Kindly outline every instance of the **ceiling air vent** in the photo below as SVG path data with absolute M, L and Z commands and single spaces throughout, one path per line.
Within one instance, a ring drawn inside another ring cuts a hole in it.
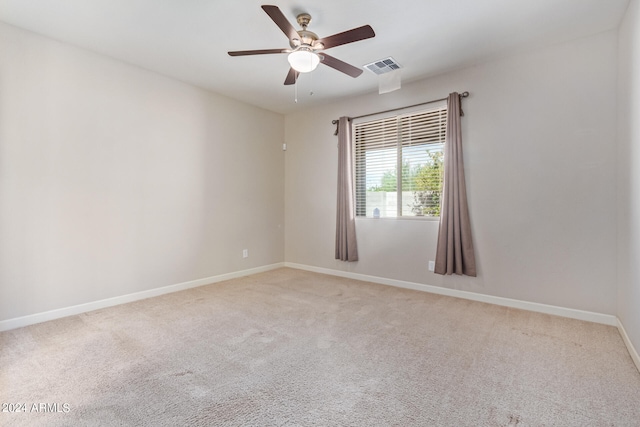
M 365 65 L 364 68 L 378 75 L 387 73 L 402 68 L 391 56 L 387 58 L 383 59 Z

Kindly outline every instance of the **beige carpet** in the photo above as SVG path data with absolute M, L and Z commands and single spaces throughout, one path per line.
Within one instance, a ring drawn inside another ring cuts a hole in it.
M 0 334 L 0 403 L 25 404 L 26 413 L 0 413 L 0 426 L 120 426 L 124 425 L 169 426 L 191 425 L 234 426 L 640 426 L 640 376 L 615 328 L 596 324 L 289 269 L 283 269 L 40 324 Z

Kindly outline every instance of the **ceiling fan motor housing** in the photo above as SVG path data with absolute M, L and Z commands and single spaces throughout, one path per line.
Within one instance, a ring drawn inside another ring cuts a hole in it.
M 310 31 L 304 30 L 299 30 L 298 33 L 300 37 L 299 39 L 294 39 L 290 41 L 291 48 L 295 48 L 302 45 L 306 45 L 309 47 L 316 49 L 320 49 L 323 47 L 321 43 L 316 43 L 319 38 L 316 34 Z
M 302 13 L 297 16 L 297 20 L 298 24 L 303 28 L 297 31 L 299 39 L 290 40 L 290 46 L 295 49 L 301 46 L 305 46 L 309 47 L 314 50 L 319 50 L 324 47 L 321 43 L 317 43 L 318 38 L 317 34 L 307 30 L 307 27 L 311 21 L 311 16 L 306 13 Z

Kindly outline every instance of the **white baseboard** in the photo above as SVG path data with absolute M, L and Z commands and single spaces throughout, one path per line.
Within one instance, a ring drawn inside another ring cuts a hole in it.
M 618 329 L 633 361 L 637 368 L 640 372 L 640 356 L 638 352 L 635 348 L 630 339 L 623 325 L 619 319 L 617 325 Z
M 180 291 L 214 283 L 259 273 L 279 268 L 284 267 L 284 263 L 278 263 L 254 268 L 195 280 L 120 296 L 49 311 L 6 320 L 0 321 L 0 331 L 4 331 L 27 326 L 34 324 L 57 319 L 117 305 Z
M 368 275 L 305 265 L 293 263 L 285 262 L 285 267 L 310 271 L 325 274 L 365 281 L 397 287 L 410 289 L 471 300 L 520 309 L 598 323 L 613 326 L 618 326 L 619 322 L 616 316 L 543 304 L 482 294 L 472 292 L 446 288 Z

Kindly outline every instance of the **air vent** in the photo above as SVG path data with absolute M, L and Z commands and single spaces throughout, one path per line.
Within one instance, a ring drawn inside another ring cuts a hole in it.
M 378 75 L 387 73 L 402 68 L 391 56 L 387 58 L 383 59 L 365 65 L 364 68 Z

